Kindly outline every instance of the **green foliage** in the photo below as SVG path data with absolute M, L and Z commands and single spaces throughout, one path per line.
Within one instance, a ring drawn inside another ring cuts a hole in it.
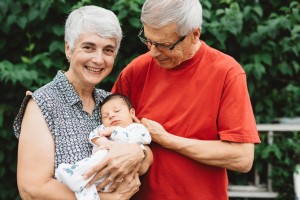
M 207 43 L 234 57 L 244 68 L 247 74 L 249 91 L 257 123 L 272 123 L 275 118 L 300 116 L 300 83 L 299 74 L 300 32 L 299 28 L 300 20 L 300 3 L 297 1 L 272 1 L 272 3 L 265 1 L 244 1 L 223 0 L 221 1 L 203 1 L 204 13 L 204 22 L 202 34 L 202 39 Z M 273 188 L 280 193 L 279 199 L 293 199 L 293 175 L 294 166 L 299 163 L 299 156 L 300 154 L 299 143 L 300 138 L 299 133 L 277 134 L 273 145 L 269 146 L 266 143 L 266 138 L 262 135 L 262 144 L 256 146 L 256 167 L 262 172 L 266 171 L 266 167 L 262 164 L 269 162 L 274 166 L 271 175 L 273 178 Z M 248 184 L 249 178 L 237 175 L 239 184 Z M 213 12 L 205 11 L 206 9 Z
M 299 25 L 300 19 L 299 6 L 299 2 L 294 1 L 290 2 L 274 1 L 271 5 L 269 2 L 261 1 L 233 1 L 227 0 L 218 4 L 213 2 L 208 5 L 203 4 L 211 10 L 216 10 L 215 14 L 205 15 L 204 32 L 201 37 L 209 44 L 231 55 L 242 64 L 247 74 L 249 90 L 257 122 L 262 123 L 272 122 L 275 117 L 292 117 L 299 116 L 300 111 L 300 107 L 298 103 L 300 99 L 299 92 L 300 85 L 299 72 L 300 64 L 296 61 L 299 57 L 300 47 L 300 31 Z M 264 93 L 264 99 L 260 98 Z
M 255 166 L 262 175 L 266 168 L 266 163 L 272 163 L 273 169 L 269 175 L 273 180 L 273 188 L 278 191 L 280 196 L 279 199 L 293 199 L 294 192 L 293 179 L 293 173 L 296 167 L 300 162 L 300 148 L 299 144 L 300 142 L 300 138 L 299 133 L 292 132 L 288 133 L 274 133 L 274 140 L 272 145 L 268 145 L 267 140 L 267 136 L 263 134 L 261 135 L 262 143 L 256 147 Z M 264 177 L 264 181 L 267 181 L 268 176 Z
M 26 90 L 34 90 L 51 80 L 59 69 L 67 70 L 67 63 L 64 53 L 64 22 L 70 10 L 86 4 L 93 4 L 108 8 L 116 13 L 122 26 L 124 36 L 113 72 L 98 86 L 109 90 L 120 71 L 136 56 L 146 51 L 144 45 L 140 43 L 137 37 L 141 24 L 139 19 L 142 5 L 145 0 L 108 0 L 104 1 L 88 0 L 52 0 L 44 1 L 22 0 L 18 1 L 6 0 L 0 0 L 0 88 L 2 92 L 0 104 L 0 199 L 19 199 L 16 184 L 16 171 L 17 141 L 13 135 L 12 123 L 24 96 Z M 244 0 L 202 0 L 204 21 L 201 37 L 206 43 L 234 57 L 244 68 L 247 74 L 249 91 L 251 98 L 256 119 L 258 123 L 268 123 L 279 117 L 289 117 L 300 116 L 300 93 L 299 64 L 300 42 L 300 3 L 296 1 L 284 1 L 276 0 L 270 1 Z M 298 162 L 299 152 L 296 145 L 299 140 L 299 132 L 283 137 L 276 137 L 274 145 L 267 147 L 264 143 L 256 147 L 256 157 L 257 161 L 271 160 L 276 169 L 272 174 L 278 180 L 274 185 L 275 189 L 282 192 L 282 199 L 293 199 L 281 190 L 280 184 L 284 184 L 291 192 L 292 188 L 290 169 Z M 264 170 L 263 166 L 257 166 Z

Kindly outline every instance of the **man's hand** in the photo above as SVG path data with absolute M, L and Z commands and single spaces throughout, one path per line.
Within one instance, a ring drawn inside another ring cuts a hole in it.
M 152 141 L 153 141 L 164 146 L 164 141 L 167 141 L 167 136 L 169 136 L 169 133 L 164 129 L 162 125 L 155 121 L 144 118 L 142 118 L 141 123 L 147 128 L 151 135 Z

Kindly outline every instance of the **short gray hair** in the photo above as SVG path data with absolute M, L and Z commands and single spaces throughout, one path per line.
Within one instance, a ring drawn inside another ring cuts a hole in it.
M 200 28 L 201 30 L 202 20 L 202 7 L 199 0 L 146 0 L 143 6 L 142 10 L 141 19 L 142 23 L 154 28 L 158 29 L 164 26 L 169 25 L 173 23 L 177 26 L 177 34 L 181 35 L 185 35 L 195 29 Z
M 116 40 L 116 52 L 119 49 L 122 38 L 122 31 L 118 19 L 112 11 L 96 6 L 89 5 L 91 6 L 84 6 L 74 10 L 70 13 L 66 21 L 65 28 L 65 40 L 69 45 L 71 50 L 73 50 L 76 41 L 81 34 L 86 33 L 95 33 L 103 38 L 112 38 Z

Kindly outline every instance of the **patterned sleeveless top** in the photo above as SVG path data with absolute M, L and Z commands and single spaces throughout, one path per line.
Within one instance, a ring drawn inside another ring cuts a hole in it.
M 55 170 L 60 163 L 74 163 L 91 155 L 92 151 L 92 146 L 89 142 L 89 133 L 101 123 L 101 119 L 99 109 L 101 103 L 106 96 L 110 94 L 109 92 L 99 89 L 93 90 L 93 95 L 96 105 L 91 115 L 83 110 L 83 104 L 79 97 L 65 75 L 63 71 L 59 71 L 53 80 L 53 81 L 49 83 L 37 90 L 32 94 L 32 97 L 40 108 L 50 131 L 53 136 L 55 144 Z M 21 125 L 27 104 L 31 96 L 27 96 L 26 96 L 16 117 L 13 126 L 16 137 L 19 138 L 21 130 Z

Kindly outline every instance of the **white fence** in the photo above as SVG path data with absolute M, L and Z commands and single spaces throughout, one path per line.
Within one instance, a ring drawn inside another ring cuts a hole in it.
M 228 189 L 229 197 L 253 198 L 263 198 L 270 199 L 278 197 L 278 193 L 272 190 L 272 180 L 269 175 L 271 171 L 273 166 L 269 163 L 268 162 L 267 167 L 268 178 L 266 183 L 261 183 L 260 178 L 260 176 L 256 170 L 254 172 L 254 181 L 253 185 L 229 185 Z M 267 140 L 269 145 L 273 144 L 273 140 L 274 132 L 289 132 L 296 131 L 300 132 L 300 124 L 259 124 L 258 123 L 257 128 L 260 134 L 264 134 L 263 133 L 267 134 Z

